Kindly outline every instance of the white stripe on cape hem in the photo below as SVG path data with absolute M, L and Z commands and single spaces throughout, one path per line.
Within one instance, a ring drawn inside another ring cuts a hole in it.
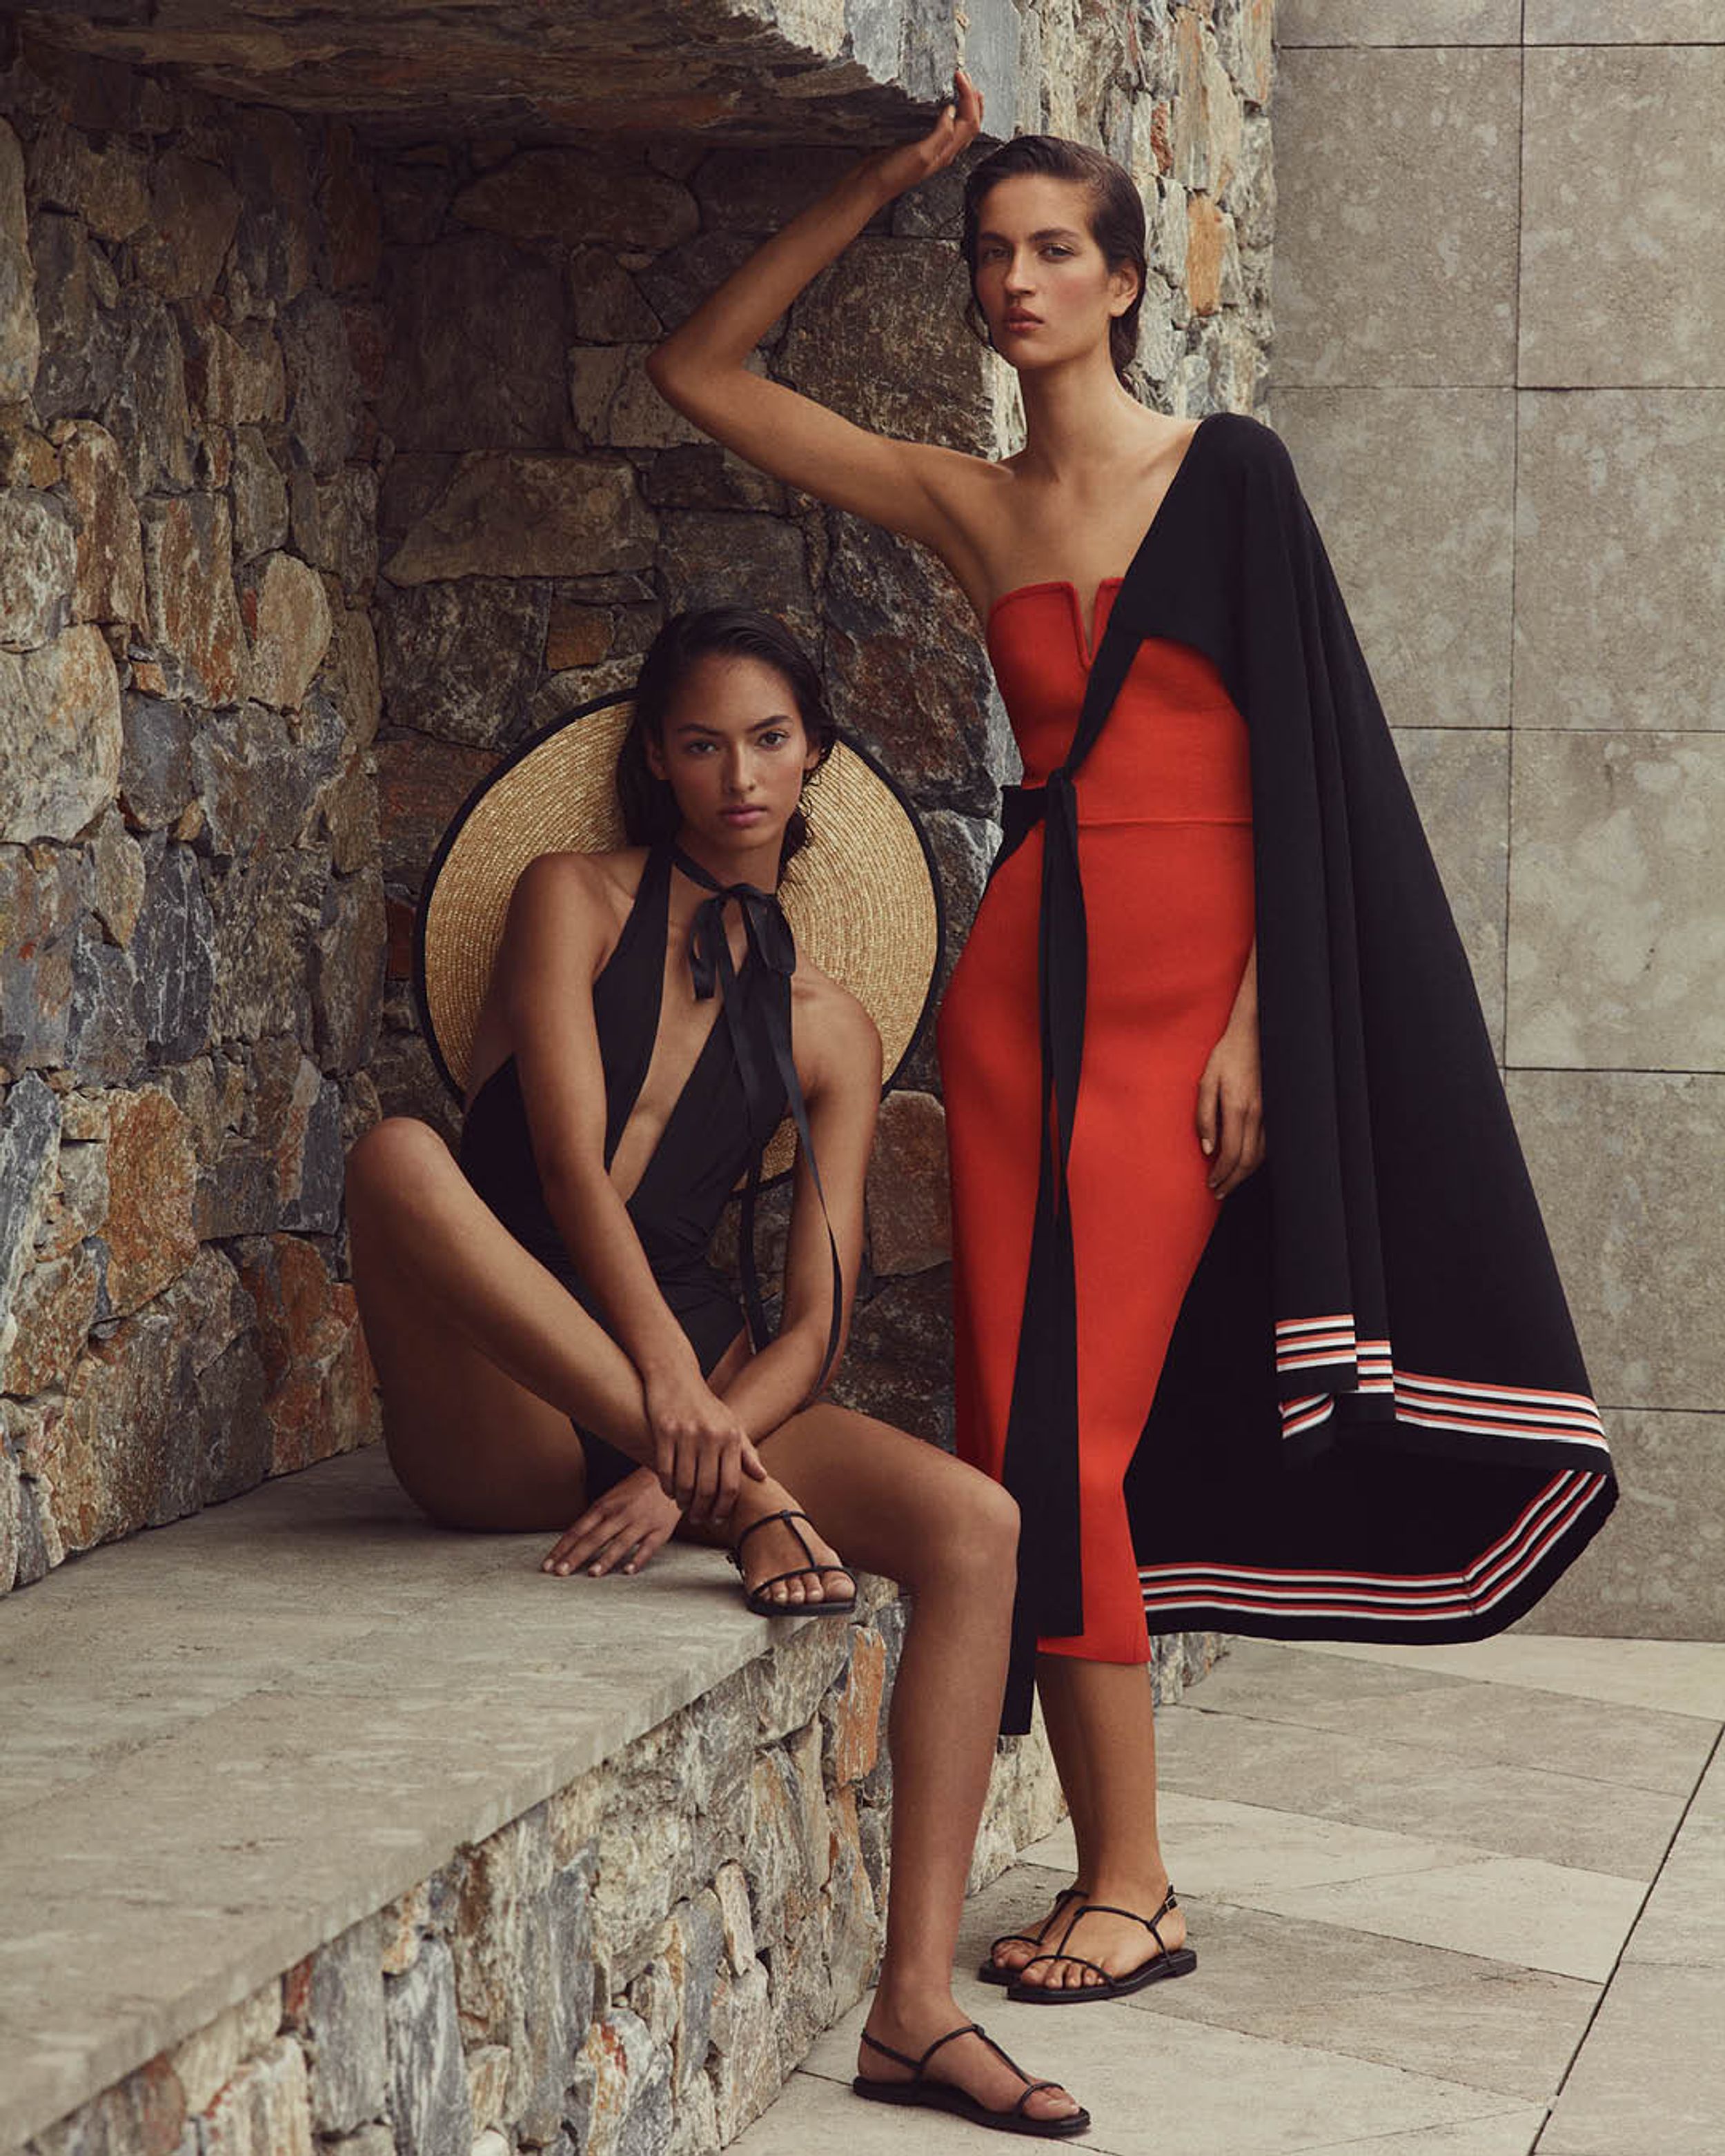
M 1247 1614 L 1274 1614 L 1310 1620 L 1370 1617 L 1437 1623 L 1491 1610 L 1519 1586 L 1574 1526 L 1603 1482 L 1603 1476 L 1571 1469 L 1560 1475 L 1533 1499 L 1505 1534 L 1461 1573 L 1404 1576 L 1348 1571 L 1329 1573 L 1217 1563 L 1140 1567 L 1141 1595 L 1147 1616 L 1166 1609 L 1194 1605 Z
M 1585 1443 L 1605 1452 L 1606 1440 L 1598 1407 L 1587 1395 L 1534 1388 L 1495 1385 L 1478 1379 L 1434 1377 L 1396 1367 L 1389 1339 L 1358 1339 L 1352 1314 L 1276 1321 L 1277 1373 L 1353 1366 L 1355 1385 L 1298 1395 L 1281 1402 L 1282 1435 L 1286 1440 L 1320 1425 L 1332 1415 L 1338 1393 L 1394 1397 L 1397 1420 L 1421 1428 L 1553 1442 Z

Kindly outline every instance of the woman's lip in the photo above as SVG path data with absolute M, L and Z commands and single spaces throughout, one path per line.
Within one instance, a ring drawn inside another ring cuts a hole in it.
M 1040 326 L 1040 318 L 1026 316 L 1007 316 L 1004 326 L 1009 328 L 1024 328 Z
M 721 810 L 721 814 L 728 820 L 737 821 L 751 821 L 766 814 L 765 810 L 758 806 L 729 808 Z

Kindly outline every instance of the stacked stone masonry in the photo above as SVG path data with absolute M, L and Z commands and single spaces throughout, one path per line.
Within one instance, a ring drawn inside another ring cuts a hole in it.
M 268 110 L 239 110 L 117 67 L 43 72 L 13 54 L 0 126 L 0 1584 L 27 1584 L 76 1550 L 180 1515 L 375 1435 L 374 1389 L 341 1254 L 342 1147 L 378 1113 L 367 1067 L 379 1034 L 386 932 L 372 743 L 379 714 L 373 625 L 377 434 L 355 352 L 375 354 L 379 223 L 352 133 Z
M 23 2144 L 23 2156 L 475 2156 L 544 2148 L 574 2156 L 692 2156 L 723 2148 L 764 2109 L 822 2030 L 861 1996 L 878 1965 L 888 1871 L 886 1717 L 906 1614 L 882 1583 L 870 1582 L 853 1624 L 810 1624 L 616 1754 L 443 1866 Z M 1059 1818 L 1059 1794 L 1040 1737 L 1003 1743 L 972 1868 L 973 1889 L 997 1876 Z M 1211 1642 L 1170 1640 L 1158 1670 L 1158 1697 L 1171 1702 L 1209 1664 Z
M 322 46 L 270 94 L 244 71 L 311 33 L 271 8 L 268 25 L 152 38 L 69 9 L 0 32 L 0 1587 L 33 1580 L 69 1553 L 173 1517 L 377 1435 L 375 1389 L 347 1281 L 340 1187 L 343 1148 L 387 1110 L 456 1125 L 417 1031 L 407 980 L 412 911 L 435 838 L 497 753 L 577 704 L 625 683 L 668 612 L 724 596 L 780 611 L 816 649 L 843 718 L 889 759 L 929 819 L 959 945 L 981 888 L 1011 746 L 967 607 L 942 571 L 911 547 L 762 478 L 694 434 L 649 389 L 641 357 L 744 252 L 887 130 L 910 125 L 901 80 L 926 94 L 955 56 L 927 26 L 834 30 L 850 60 L 778 39 L 798 94 L 770 110 L 607 136 L 515 98 L 511 127 L 453 135 L 329 74 Z M 1106 143 L 1140 178 L 1153 237 L 1139 368 L 1145 397 L 1174 413 L 1255 404 L 1268 342 L 1268 5 L 1092 12 L 978 8 L 968 56 L 999 113 Z M 1010 374 L 963 326 L 953 175 L 884 214 L 768 336 L 756 363 L 864 422 L 999 454 L 1015 439 Z M 881 1122 L 870 1255 L 841 1397 L 950 1443 L 943 1132 L 932 1048 L 924 1044 Z M 691 6 L 687 68 L 711 59 Z

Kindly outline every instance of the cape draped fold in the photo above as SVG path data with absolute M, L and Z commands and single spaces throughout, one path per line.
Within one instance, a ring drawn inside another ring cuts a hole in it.
M 1248 728 L 1253 816 L 1265 1165 L 1225 1201 L 1187 1292 L 1125 1489 L 1151 1630 L 1217 1629 L 1271 1636 L 1454 1640 L 1489 1635 L 1532 1606 L 1603 1522 L 1616 1497 L 1606 1443 L 1465 953 L 1376 692 L 1288 451 L 1267 425 L 1221 412 L 1201 421 L 1115 598 L 1067 758 L 1042 787 L 1006 788 L 999 866 L 1039 822 L 1044 829 L 1038 974 L 1045 1101 L 1037 1203 L 1003 1472 L 1021 1508 L 1019 1584 L 1003 1731 L 1028 1729 L 1036 1640 L 1081 1630 L 1077 1402 L 1078 1298 L 1065 1177 L 1081 1075 L 1085 1024 L 1085 910 L 1079 840 L 1080 773 L 1142 639 L 1173 639 L 1209 657 Z

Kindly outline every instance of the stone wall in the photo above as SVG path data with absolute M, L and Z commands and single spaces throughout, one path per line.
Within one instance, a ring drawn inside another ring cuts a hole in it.
M 710 2156 L 765 2109 L 820 2033 L 863 1996 L 879 1964 L 889 1870 L 890 1777 L 883 1732 L 907 1613 L 883 1582 L 865 1579 L 855 1620 L 809 1623 L 597 1767 L 453 1855 L 427 1876 L 26 2141 L 18 2156 L 498 2156 L 542 2148 L 577 2156 Z M 1001 1746 L 969 1876 L 974 1892 L 1058 1822 L 1060 1793 L 1041 1734 Z M 1157 1670 L 1158 1701 L 1170 1704 L 1209 1664 L 1208 1643 L 1173 1641 Z
M 430 1876 L 25 2144 L 28 2156 L 228 2156 L 266 2148 L 279 2156 L 505 2156 L 515 2148 L 660 2156 L 718 2149 L 764 2109 L 821 2031 L 863 1994 L 879 1958 L 886 1881 L 888 1776 L 880 1739 L 905 1613 L 875 1583 L 863 1622 L 811 1625 L 592 1772 L 454 1856 Z M 993 1876 L 1058 1818 L 1058 1795 L 1040 1743 L 1004 1753 L 977 1855 L 974 1883 Z
M 1725 968 L 1716 835 L 1725 819 L 1725 644 L 1718 538 L 1725 500 L 1725 246 L 1712 190 L 1725 75 L 1725 26 L 1715 9 L 1623 9 L 1592 0 L 1438 8 L 1417 0 L 1343 9 L 1326 0 L 1283 0 L 1278 25 L 1276 422 L 1295 450 L 1452 890 L 1624 1487 L 1614 1520 L 1527 1621 L 1536 1629 L 1725 1639 L 1725 1340 L 1717 1318 L 1725 1224 Z
M 374 1435 L 373 1391 L 340 1249 L 343 1142 L 377 1114 L 367 1065 L 379 1027 L 384 926 L 370 749 L 378 700 L 370 605 L 375 568 L 376 209 L 350 132 L 267 110 L 243 111 L 121 67 L 83 64 L 47 73 L 14 57 L 0 91 L 0 1587 L 33 1580 L 68 1552 L 170 1518 Z
M 0 1234 L 5 1446 L 0 1456 L 0 1584 L 372 1434 L 376 1411 L 346 1274 L 339 1202 L 341 1147 L 383 1109 L 456 1126 L 416 1031 L 407 979 L 413 907 L 436 836 L 498 752 L 572 705 L 626 682 L 668 611 L 725 597 L 781 611 L 818 653 L 840 713 L 901 774 L 928 818 L 947 888 L 955 956 L 984 879 L 1010 744 L 969 610 L 942 569 L 914 548 L 758 476 L 687 429 L 646 384 L 641 357 L 726 270 L 880 132 L 848 62 L 824 102 L 804 87 L 740 145 L 691 133 L 555 135 L 541 115 L 452 136 L 395 114 L 367 136 L 337 117 L 223 101 L 183 77 L 256 63 L 268 37 L 165 54 L 94 17 L 60 27 L 84 57 L 28 38 L 11 54 L 0 122 L 0 552 L 8 593 L 0 668 L 17 670 L 5 761 L 24 781 L 0 824 Z M 1270 8 L 1244 0 L 1148 19 L 1127 8 L 978 7 L 970 56 L 999 115 L 1105 142 L 1140 178 L 1153 235 L 1140 357 L 1142 393 L 1172 413 L 1255 406 L 1268 347 Z M 1014 378 L 963 326 L 955 175 L 881 216 L 766 340 L 759 364 L 866 424 L 999 454 L 1016 441 Z M 867 1271 L 839 1397 L 950 1442 L 944 1132 L 930 1044 L 881 1116 Z M 937 80 L 952 55 L 906 33 L 896 64 Z M 164 63 L 147 70 L 94 54 L 105 42 Z

